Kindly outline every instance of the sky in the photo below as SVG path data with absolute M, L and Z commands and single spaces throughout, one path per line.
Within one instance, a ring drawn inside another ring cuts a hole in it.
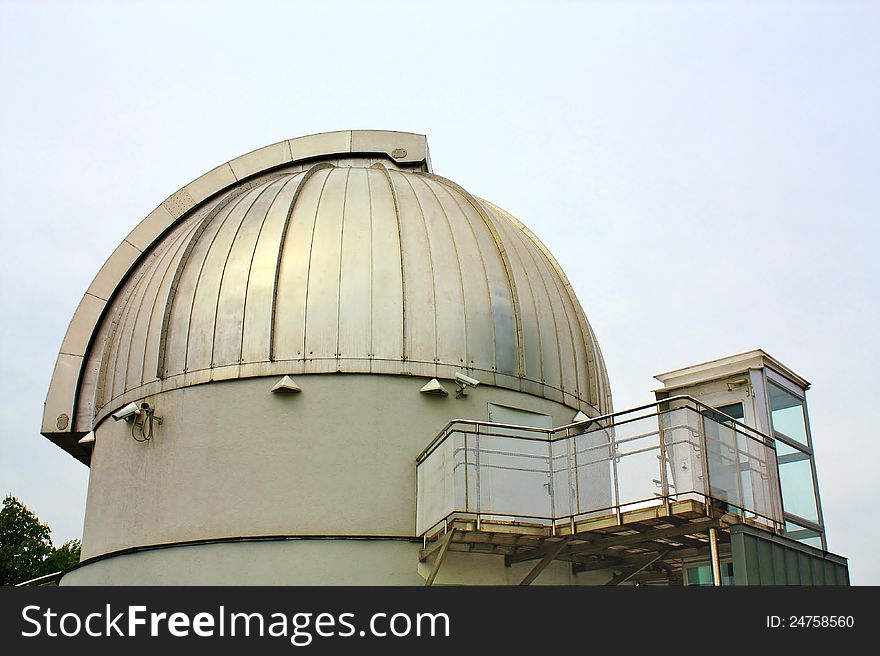
M 613 2 L 60 2 L 0 0 L 0 280 L 0 494 L 14 493 L 51 526 L 56 543 L 81 536 L 88 469 L 39 435 L 42 406 L 60 343 L 75 308 L 98 269 L 126 234 L 169 194 L 210 169 L 242 153 L 287 138 L 329 130 L 371 128 L 426 133 L 434 170 L 516 215 L 546 243 L 567 273 L 603 348 L 617 410 L 652 401 L 656 373 L 761 347 L 812 383 L 808 401 L 829 549 L 848 557 L 854 584 L 880 584 L 877 484 L 880 437 L 870 418 L 876 410 L 880 284 L 880 3 L 867 1 Z

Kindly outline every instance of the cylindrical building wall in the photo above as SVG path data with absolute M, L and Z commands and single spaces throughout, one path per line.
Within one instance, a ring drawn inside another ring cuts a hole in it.
M 132 440 L 129 422 L 106 419 L 96 429 L 83 542 L 83 559 L 98 559 L 67 576 L 65 583 L 289 583 L 423 584 L 427 565 L 417 561 L 421 543 L 415 532 L 416 498 L 415 457 L 452 418 L 487 419 L 488 403 L 551 416 L 554 426 L 571 422 L 573 409 L 550 400 L 502 388 L 479 386 L 461 399 L 419 393 L 427 379 L 391 375 L 325 374 L 297 376 L 301 394 L 272 393 L 275 378 L 252 378 L 206 384 L 162 393 L 146 399 L 161 419 L 150 442 Z M 502 583 L 520 576 L 519 569 L 504 568 L 503 557 L 451 554 L 437 583 Z M 570 569 L 559 564 L 541 582 L 572 583 Z M 117 553 L 139 548 L 149 548 L 135 555 Z

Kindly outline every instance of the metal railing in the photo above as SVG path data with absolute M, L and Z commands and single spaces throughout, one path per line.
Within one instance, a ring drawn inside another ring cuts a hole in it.
M 595 516 L 614 514 L 691 499 L 712 505 L 776 530 L 783 523 L 775 444 L 771 438 L 689 396 L 678 396 L 655 403 L 551 429 L 468 420 L 451 421 L 417 457 L 417 533 L 423 535 L 454 516 L 536 523 L 553 526 Z

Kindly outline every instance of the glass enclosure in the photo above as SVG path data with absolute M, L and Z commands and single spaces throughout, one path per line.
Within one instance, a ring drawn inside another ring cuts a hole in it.
M 823 547 L 820 512 L 816 487 L 815 466 L 813 460 L 804 400 L 773 381 L 768 380 L 767 387 L 772 428 L 776 441 L 780 483 L 786 522 L 785 532 L 786 536 L 820 548 Z
M 776 454 L 770 439 L 692 399 L 684 397 L 556 429 L 535 428 L 474 421 L 453 421 L 420 455 L 417 465 L 417 529 L 420 536 L 454 515 L 475 516 L 501 521 L 524 521 L 550 524 L 584 517 L 617 513 L 683 500 L 694 500 L 712 504 L 762 524 L 775 525 L 782 522 Z

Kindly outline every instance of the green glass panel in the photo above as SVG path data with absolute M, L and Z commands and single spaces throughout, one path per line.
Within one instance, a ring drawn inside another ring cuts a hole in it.
M 687 586 L 712 586 L 713 584 L 711 565 L 707 564 L 687 568 Z M 722 562 L 720 566 L 722 586 L 734 585 L 733 572 L 733 562 Z

